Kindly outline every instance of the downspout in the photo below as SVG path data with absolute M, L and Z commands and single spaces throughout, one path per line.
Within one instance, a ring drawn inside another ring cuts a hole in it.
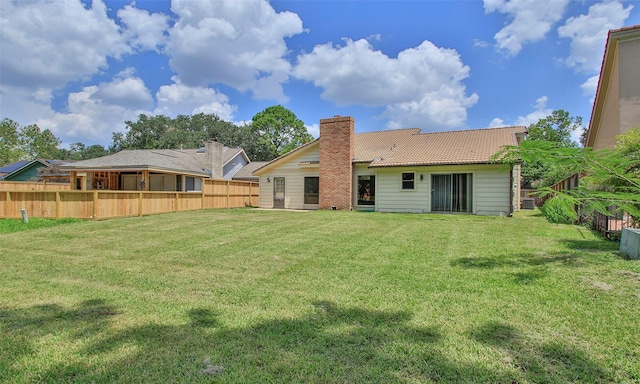
M 510 210 L 508 216 L 508 217 L 512 217 L 514 212 L 514 189 L 515 189 L 514 185 L 513 169 L 513 165 L 511 165 L 510 168 L 510 202 L 509 207 L 510 205 Z

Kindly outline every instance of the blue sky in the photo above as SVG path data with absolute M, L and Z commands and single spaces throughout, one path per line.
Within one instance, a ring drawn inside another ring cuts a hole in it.
M 267 107 L 280 104 L 293 111 L 317 138 L 319 119 L 338 115 L 355 117 L 357 132 L 414 127 L 435 131 L 530 124 L 560 108 L 589 122 L 608 30 L 640 23 L 640 1 L 501 0 L 435 1 L 205 1 L 189 0 L 87 1 L 71 0 L 19 2 L 0 0 L 0 117 L 50 129 L 67 145 L 74 142 L 109 145 L 112 132 L 124 131 L 126 120 L 136 120 L 140 113 L 172 116 L 202 112 L 215 113 L 225 120 L 241 123 Z

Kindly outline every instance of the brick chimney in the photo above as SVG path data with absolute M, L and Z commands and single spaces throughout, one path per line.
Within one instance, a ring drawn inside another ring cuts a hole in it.
M 223 178 L 223 151 L 224 145 L 214 140 L 210 140 L 205 143 L 205 152 L 211 171 L 211 178 L 216 178 L 220 179 Z
M 355 141 L 354 136 L 354 118 L 349 116 L 345 117 L 335 116 L 335 118 L 320 119 L 320 141 L 319 192 L 319 209 L 333 209 L 348 210 L 352 208 L 353 172 L 352 160 L 354 156 Z

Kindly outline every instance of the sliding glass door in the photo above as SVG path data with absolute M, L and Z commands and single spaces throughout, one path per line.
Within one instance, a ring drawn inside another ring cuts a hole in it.
M 431 212 L 472 212 L 472 174 L 468 173 L 462 174 L 446 174 L 432 175 L 431 183 L 432 183 Z

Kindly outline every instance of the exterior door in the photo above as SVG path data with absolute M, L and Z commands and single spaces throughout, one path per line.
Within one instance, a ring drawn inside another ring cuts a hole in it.
M 454 174 L 432 175 L 432 184 L 431 207 L 431 212 L 472 212 L 472 174 Z
M 274 187 L 273 196 L 274 200 L 273 207 L 276 208 L 285 208 L 285 177 L 274 177 Z
M 432 186 L 431 209 L 432 212 L 451 212 L 451 197 L 452 175 L 432 175 Z

